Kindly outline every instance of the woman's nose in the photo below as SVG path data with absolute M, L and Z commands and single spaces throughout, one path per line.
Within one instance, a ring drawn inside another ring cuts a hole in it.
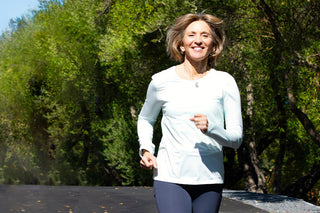
M 197 45 L 201 45 L 202 43 L 202 41 L 200 40 L 196 40 L 195 43 Z
M 201 36 L 197 36 L 196 35 L 195 40 L 194 42 L 198 45 L 202 43 L 202 41 Z

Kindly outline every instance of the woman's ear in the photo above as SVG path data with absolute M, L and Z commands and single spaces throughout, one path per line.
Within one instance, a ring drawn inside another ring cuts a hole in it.
M 213 52 L 215 53 L 217 49 L 216 45 L 215 47 L 214 45 L 212 51 Z
M 180 52 L 185 52 L 185 49 L 183 45 L 181 44 L 179 47 L 179 49 L 182 51 Z
M 182 54 L 183 52 L 184 54 L 185 50 L 184 45 L 182 41 L 180 41 L 178 48 Z

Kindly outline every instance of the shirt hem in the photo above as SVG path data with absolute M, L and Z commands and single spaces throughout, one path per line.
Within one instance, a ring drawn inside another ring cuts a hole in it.
M 172 183 L 178 184 L 193 185 L 199 185 L 216 184 L 224 184 L 224 181 L 222 180 L 213 180 L 201 181 L 197 181 L 179 180 L 173 179 L 159 178 L 155 177 L 152 179 L 159 181 L 167 182 Z

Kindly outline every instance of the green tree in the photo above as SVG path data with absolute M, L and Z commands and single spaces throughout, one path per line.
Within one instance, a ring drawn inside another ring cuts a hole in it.
M 2 34 L 0 41 L 0 126 L 1 130 L 0 181 L 7 183 L 114 185 L 151 185 L 151 172 L 140 171 L 136 130 L 137 116 L 144 100 L 147 87 L 153 74 L 174 64 L 166 54 L 165 36 L 168 28 L 178 16 L 191 12 L 205 12 L 217 15 L 225 20 L 226 26 L 227 44 L 216 68 L 231 73 L 237 80 L 241 94 L 244 124 L 244 142 L 239 150 L 225 149 L 226 187 L 243 188 L 252 191 L 282 193 L 310 200 L 319 183 L 319 97 L 319 2 L 314 0 L 278 1 L 257 0 L 239 1 L 152 0 L 95 0 L 41 1 L 39 10 L 11 22 L 12 30 Z M 153 142 L 158 143 L 162 134 L 157 123 Z
M 317 115 L 319 83 L 319 61 L 317 60 L 319 48 L 318 36 L 319 32 L 319 1 L 293 1 L 289 2 L 281 1 L 208 1 L 201 6 L 208 7 L 210 12 L 215 13 L 224 18 L 227 24 L 227 33 L 228 41 L 224 57 L 220 62 L 219 67 L 232 73 L 237 79 L 242 96 L 245 131 L 244 143 L 240 150 L 239 157 L 244 170 L 246 189 L 257 191 L 266 192 L 266 183 L 270 191 L 277 193 L 286 193 L 306 199 L 306 192 L 314 188 L 319 180 L 319 157 L 314 153 L 319 153 L 319 119 Z

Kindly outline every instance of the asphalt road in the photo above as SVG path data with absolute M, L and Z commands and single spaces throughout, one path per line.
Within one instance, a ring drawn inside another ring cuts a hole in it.
M 153 192 L 151 187 L 91 187 L 69 186 L 54 186 L 32 185 L 0 185 L 0 213 L 20 212 L 39 213 L 157 213 Z M 220 210 L 220 213 L 265 213 L 267 212 L 262 210 L 235 200 L 223 197 Z

